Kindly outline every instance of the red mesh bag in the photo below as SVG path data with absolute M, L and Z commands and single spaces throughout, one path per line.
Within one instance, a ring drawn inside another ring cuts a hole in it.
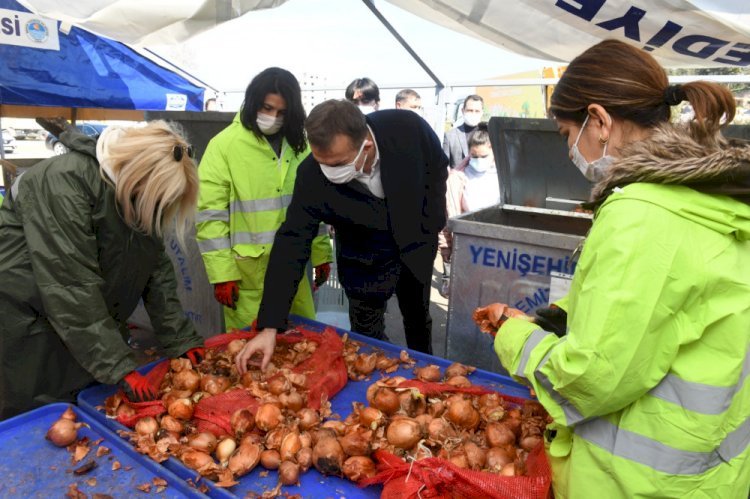
M 444 383 L 421 381 L 416 379 L 404 380 L 399 384 L 399 388 L 417 388 L 421 394 L 428 396 L 437 396 L 444 393 L 461 393 L 479 396 L 486 394 L 496 393 L 504 400 L 520 406 L 525 402 L 523 398 L 506 395 L 484 387 L 480 386 L 458 387 Z
M 378 464 L 378 475 L 361 481 L 357 484 L 362 487 L 374 484 L 384 484 L 381 499 L 454 498 L 526 499 L 546 499 L 552 497 L 551 488 L 551 471 L 544 450 L 544 446 L 541 444 L 530 453 L 526 462 L 527 475 L 514 477 L 503 476 L 499 474 L 463 469 L 444 459 L 436 458 L 429 458 L 407 463 L 402 459 L 384 450 L 377 450 L 373 455 Z
M 241 389 L 235 389 L 214 396 L 203 398 L 196 404 L 193 417 L 199 432 L 210 432 L 218 437 L 227 434 L 232 434 L 232 430 L 230 422 L 232 414 L 236 411 L 242 409 L 248 409 L 254 416 L 260 404 L 256 398 L 251 395 L 248 391 Z
M 145 402 L 130 402 L 124 392 L 120 390 L 122 398 L 122 402 L 131 407 L 137 411 L 131 416 L 121 415 L 117 417 L 117 421 L 126 426 L 133 428 L 137 422 L 141 418 L 149 416 L 156 417 L 167 411 L 164 402 L 160 400 Z M 164 360 L 153 367 L 149 372 L 144 375 L 155 393 L 158 393 L 159 389 L 163 380 L 169 369 L 169 360 Z

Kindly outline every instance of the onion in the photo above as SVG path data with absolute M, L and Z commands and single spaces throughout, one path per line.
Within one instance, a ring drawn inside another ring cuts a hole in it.
M 386 432 L 386 438 L 390 444 L 403 449 L 411 449 L 421 438 L 420 424 L 411 418 L 402 418 L 392 421 L 389 425 Z
M 189 359 L 181 357 L 182 358 L 175 358 L 170 360 L 170 369 L 176 373 L 178 373 L 184 370 L 192 369 L 192 363 Z
M 167 392 L 162 396 L 162 400 L 167 408 L 175 400 L 182 398 L 190 398 L 194 393 L 186 390 L 177 390 L 173 389 Z
M 192 419 L 193 414 L 194 410 L 194 406 L 192 400 L 187 398 L 180 398 L 173 401 L 168 407 L 168 414 L 173 417 L 177 419 L 186 421 Z
M 380 410 L 387 415 L 391 415 L 400 409 L 400 403 L 399 396 L 392 390 L 388 388 L 382 387 L 377 389 L 371 402 L 372 406 Z
M 68 406 L 61 416 L 61 419 L 67 419 L 72 421 L 76 421 L 77 420 L 77 416 L 74 411 L 73 412 L 72 406 Z
M 466 469 L 470 468 L 470 467 L 467 455 L 463 452 L 457 452 L 452 454 L 449 461 L 455 465 L 460 468 Z
M 169 415 L 163 415 L 160 422 L 160 427 L 170 432 L 181 433 L 184 431 L 184 424 L 173 417 Z
M 359 373 L 364 375 L 368 375 L 374 371 L 376 367 L 377 356 L 376 352 L 368 355 L 366 354 L 359 354 L 356 359 L 354 363 L 354 370 Z
M 501 421 L 504 423 L 518 436 L 520 433 L 522 420 L 521 413 L 519 409 L 512 409 L 506 412 L 506 417 Z
M 230 457 L 236 449 L 236 443 L 234 439 L 230 438 L 225 438 L 220 441 L 216 447 L 215 457 L 216 457 L 222 465 L 226 466 Z
M 176 373 L 175 374 L 172 379 L 172 386 L 176 389 L 189 391 L 192 393 L 197 390 L 201 383 L 201 376 L 194 369 L 187 369 Z
M 343 448 L 335 438 L 325 437 L 319 439 L 313 450 L 312 459 L 314 465 L 317 470 L 324 474 L 328 474 L 341 475 L 344 456 Z
M 299 481 L 300 468 L 298 464 L 291 461 L 283 461 L 279 467 L 279 482 L 284 485 L 290 485 L 297 484 Z
M 260 456 L 260 463 L 265 469 L 272 470 L 278 469 L 281 459 L 279 452 L 276 450 L 269 449 L 263 451 Z
M 449 379 L 455 376 L 465 376 L 474 371 L 476 368 L 463 365 L 459 363 L 453 363 L 446 369 L 445 374 L 446 379 Z
M 501 405 L 501 399 L 498 393 L 492 393 L 488 394 L 480 395 L 479 402 L 479 407 L 497 407 Z
M 59 447 L 65 447 L 76 441 L 77 437 L 77 430 L 85 424 L 81 423 L 77 423 L 69 419 L 61 418 L 53 423 L 46 434 L 46 439 L 51 441 L 55 445 Z
M 298 452 L 302 447 L 299 435 L 295 430 L 286 434 L 282 440 L 280 447 L 280 458 L 284 461 L 293 460 Z
M 291 389 L 291 384 L 287 378 L 282 374 L 281 374 L 274 377 L 267 382 L 269 392 L 277 396 L 290 391 Z
M 427 412 L 434 417 L 439 417 L 444 413 L 446 405 L 442 400 L 438 399 L 430 399 L 427 408 Z
M 421 430 L 423 434 L 427 434 L 429 425 L 433 418 L 430 414 L 422 414 L 414 418 L 420 425 Z
M 516 435 L 507 424 L 503 423 L 491 422 L 485 427 L 485 434 L 487 442 L 490 447 L 502 447 L 509 444 L 515 444 L 516 440 Z
M 455 431 L 451 428 L 449 423 L 444 418 L 433 418 L 428 425 L 427 432 L 430 439 L 436 442 L 443 442 L 447 438 L 455 437 Z
M 467 458 L 469 468 L 476 470 L 480 470 L 484 468 L 487 460 L 487 455 L 486 451 L 473 442 L 466 442 L 463 447 Z
M 320 417 L 318 411 L 310 408 L 304 408 L 298 412 L 299 422 L 299 426 L 301 430 L 308 430 L 312 428 L 317 425 L 320 421 Z
M 279 400 L 284 407 L 285 408 L 290 410 L 296 412 L 302 409 L 305 404 L 303 396 L 298 392 L 293 391 L 286 393 L 281 393 L 279 396 Z
M 288 373 L 286 376 L 293 385 L 299 388 L 306 388 L 307 379 L 305 374 L 297 373 Z
M 227 346 L 226 352 L 233 358 L 243 349 L 247 341 L 243 339 L 235 339 L 230 342 Z
M 216 395 L 225 391 L 232 385 L 230 379 L 224 376 L 220 376 L 209 374 L 203 376 L 200 383 L 201 390 L 210 394 L 211 395 Z
M 372 405 L 375 394 L 380 387 L 378 383 L 373 383 L 368 386 L 366 393 L 366 399 L 369 405 Z
M 264 440 L 265 448 L 270 449 L 280 449 L 281 444 L 285 436 L 288 432 L 287 427 L 279 426 L 272 430 L 267 433 Z
M 486 466 L 490 471 L 497 472 L 501 470 L 503 466 L 514 461 L 516 454 L 515 449 L 511 444 L 503 447 L 493 447 L 488 450 L 486 456 Z
M 330 429 L 334 431 L 338 436 L 344 435 L 346 431 L 346 426 L 343 422 L 335 420 L 328 420 L 323 423 L 321 427 Z
M 134 408 L 124 403 L 123 403 L 117 407 L 116 412 L 116 417 L 118 418 L 122 417 L 125 418 L 129 418 L 135 416 L 136 412 Z
M 235 477 L 239 477 L 248 473 L 254 469 L 260 461 L 261 447 L 256 444 L 242 444 L 233 455 L 229 458 L 228 465 L 228 469 L 233 473 Z
M 279 466 L 279 482 L 283 485 L 291 485 L 299 483 L 300 468 L 298 464 L 292 461 L 282 461 Z
M 135 431 L 140 435 L 153 437 L 159 429 L 159 423 L 152 417 L 148 416 L 142 418 L 138 420 L 135 426 Z
M 210 455 L 204 452 L 194 449 L 187 449 L 180 456 L 181 461 L 189 468 L 198 471 L 204 470 L 216 464 L 215 463 Z
M 255 418 L 255 423 L 258 428 L 264 431 L 268 431 L 278 426 L 281 422 L 283 418 L 281 411 L 277 406 L 269 403 L 265 403 L 258 408 Z
M 258 383 L 258 375 L 257 371 L 247 371 L 240 377 L 240 383 L 246 388 L 250 388 L 254 385 Z
M 516 476 L 517 472 L 515 464 L 511 462 L 503 466 L 501 470 L 500 469 L 500 474 L 503 476 Z
M 440 380 L 441 374 L 439 366 L 435 365 L 430 365 L 420 368 L 415 369 L 414 373 L 418 380 L 429 382 L 436 382 Z
M 479 413 L 474 408 L 470 400 L 458 400 L 450 404 L 446 416 L 447 419 L 456 425 L 468 429 L 475 429 L 478 425 L 480 421 Z
M 253 428 L 255 419 L 252 413 L 247 409 L 239 409 L 232 414 L 230 421 L 231 428 L 237 438 L 241 438 L 245 433 Z
M 445 382 L 451 386 L 462 387 L 468 387 L 472 385 L 468 378 L 464 376 L 457 375 L 450 378 Z
M 542 437 L 539 435 L 530 435 L 521 439 L 520 443 L 520 447 L 525 450 L 530 452 L 531 451 L 542 442 Z
M 217 446 L 217 440 L 216 436 L 208 432 L 201 432 L 188 435 L 187 438 L 187 445 L 192 448 L 209 454 L 215 450 Z
M 349 456 L 366 456 L 370 454 L 372 449 L 370 443 L 371 431 L 364 431 L 360 428 L 354 428 L 339 440 L 341 446 L 345 454 Z
M 368 427 L 373 430 L 377 428 L 380 424 L 384 423 L 384 417 L 383 413 L 379 410 L 373 407 L 363 407 L 359 412 L 359 423 L 363 426 Z
M 308 447 L 312 448 L 312 437 L 310 433 L 306 431 L 304 431 L 300 433 L 300 441 L 301 445 L 303 448 Z
M 263 437 L 257 433 L 247 433 L 241 438 L 240 446 L 247 445 L 251 445 L 255 444 L 257 445 L 261 445 L 263 441 Z
M 301 472 L 304 473 L 311 467 L 312 463 L 313 450 L 309 447 L 302 447 L 296 456 L 296 460 L 300 467 Z
M 375 463 L 369 457 L 361 456 L 353 456 L 346 460 L 343 465 L 343 473 L 348 479 L 354 482 L 375 476 L 377 471 Z

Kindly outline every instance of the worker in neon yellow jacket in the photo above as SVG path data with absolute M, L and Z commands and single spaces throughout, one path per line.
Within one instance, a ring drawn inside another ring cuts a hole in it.
M 200 192 L 196 222 L 198 243 L 210 282 L 214 285 L 215 297 L 224 307 L 225 325 L 227 329 L 247 327 L 256 319 L 263 290 L 264 278 L 276 231 L 285 219 L 287 207 L 290 203 L 298 166 L 309 153 L 303 127 L 305 116 L 298 82 L 290 72 L 279 68 L 268 68 L 256 76 L 247 87 L 243 107 L 231 124 L 210 141 L 199 165 Z M 311 258 L 316 286 L 322 285 L 329 277 L 333 251 L 326 228 L 322 224 L 319 236 L 314 239 Z M 312 319 L 315 315 L 310 282 L 304 276 L 300 283 L 290 312 Z
M 567 138 L 572 161 L 587 178 L 596 182 L 591 195 L 596 218 L 583 247 L 568 296 L 566 330 L 562 337 L 522 317 L 508 318 L 497 332 L 494 345 L 502 365 L 517 379 L 530 385 L 555 421 L 545 436 L 556 498 L 747 498 L 750 484 L 750 254 L 750 148 L 745 142 L 724 139 L 718 127 L 735 116 L 735 100 L 726 88 L 710 81 L 670 85 L 665 72 L 648 53 L 620 41 L 606 40 L 587 50 L 571 62 L 552 94 L 550 110 L 563 137 Z M 670 108 L 687 99 L 697 114 L 691 124 L 671 125 Z

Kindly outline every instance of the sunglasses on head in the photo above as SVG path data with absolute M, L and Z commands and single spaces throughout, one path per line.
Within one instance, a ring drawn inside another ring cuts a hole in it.
M 187 156 L 194 159 L 195 155 L 194 150 L 192 145 L 184 146 L 179 144 L 174 146 L 173 151 L 173 156 L 175 161 L 181 161 L 185 153 Z

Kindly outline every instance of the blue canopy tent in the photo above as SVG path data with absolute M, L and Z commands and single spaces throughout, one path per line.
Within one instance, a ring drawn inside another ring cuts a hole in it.
M 193 84 L 183 77 L 157 64 L 122 43 L 97 36 L 80 28 L 62 25 L 57 21 L 33 14 L 13 0 L 0 0 L 0 115 L 23 117 L 61 115 L 71 118 L 121 118 L 142 119 L 142 114 L 95 113 L 95 109 L 140 111 L 155 110 L 202 111 L 204 89 Z M 33 111 L 25 106 L 35 106 Z

